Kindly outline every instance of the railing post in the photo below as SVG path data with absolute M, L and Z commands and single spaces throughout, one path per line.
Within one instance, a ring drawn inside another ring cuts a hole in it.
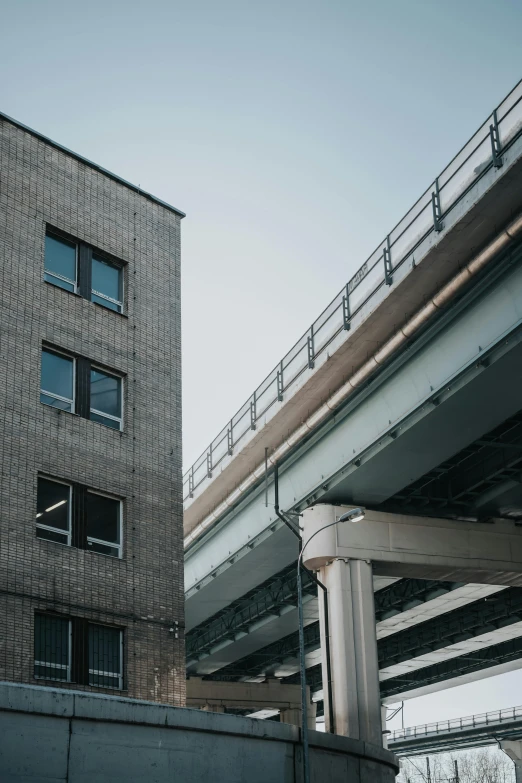
M 390 236 L 388 235 L 386 239 L 386 244 L 383 250 L 384 270 L 385 279 L 385 283 L 387 286 L 391 286 L 393 281 L 392 272 L 391 253 L 391 249 Z
M 308 359 L 308 365 L 309 369 L 313 369 L 315 365 L 315 358 L 314 339 L 314 335 L 313 324 L 310 329 L 310 334 L 307 339 Z
M 432 193 L 432 203 L 434 226 L 436 232 L 439 233 L 443 230 L 444 226 L 442 219 L 442 214 L 440 200 L 440 195 L 438 178 L 436 178 L 435 183 L 435 189 Z
M 233 441 L 233 420 L 231 420 L 230 425 L 227 431 L 228 453 L 230 457 L 233 453 L 234 442 Z
M 349 286 L 347 283 L 346 287 L 346 291 L 343 297 L 342 303 L 343 317 L 343 330 L 350 330 L 350 314 L 349 291 Z
M 209 447 L 209 451 L 207 453 L 207 477 L 210 478 L 212 477 L 212 471 L 213 467 L 212 462 L 212 442 Z
M 279 368 L 277 372 L 277 400 L 282 403 L 283 399 L 283 360 L 281 360 Z
M 500 139 L 497 115 L 496 109 L 493 113 L 493 122 L 490 126 L 490 138 L 491 142 L 493 163 L 495 168 L 500 168 L 503 164 L 501 143 Z
M 250 403 L 250 409 L 251 427 L 250 425 L 251 430 L 255 430 L 256 428 L 256 392 L 254 392 L 253 398 Z
M 194 486 L 194 466 L 192 465 L 190 469 L 189 478 L 189 498 L 193 498 Z

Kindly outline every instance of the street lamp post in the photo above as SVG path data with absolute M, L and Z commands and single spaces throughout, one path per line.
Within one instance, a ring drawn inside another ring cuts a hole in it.
M 298 616 L 299 632 L 299 658 L 301 687 L 302 727 L 303 767 L 304 776 L 303 774 L 304 783 L 310 783 L 309 751 L 308 738 L 307 707 L 306 678 L 305 659 L 304 636 L 304 625 L 302 591 L 302 574 L 301 570 L 302 560 L 305 548 L 316 535 L 326 529 L 333 526 L 347 521 L 354 522 L 358 522 L 364 518 L 364 511 L 361 507 L 356 507 L 343 514 L 333 522 L 326 525 L 314 532 L 306 542 L 302 544 L 297 563 Z

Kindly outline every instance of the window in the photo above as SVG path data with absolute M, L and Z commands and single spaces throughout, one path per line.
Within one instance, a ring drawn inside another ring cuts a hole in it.
M 89 664 L 88 679 L 89 685 L 107 688 L 122 689 L 123 652 L 122 633 L 120 629 L 94 624 L 88 624 L 88 648 Z
M 40 402 L 70 412 L 74 412 L 75 403 L 74 398 L 74 359 L 44 348 L 42 352 L 41 371 L 41 387 Z
M 71 621 L 57 616 L 40 614 L 36 613 L 35 617 L 34 638 L 34 677 L 69 682 L 71 678 Z
M 90 418 L 109 427 L 120 430 L 122 422 L 121 378 L 106 373 L 98 369 L 92 368 L 90 374 Z
M 92 420 L 116 430 L 122 430 L 122 378 L 112 373 L 92 366 L 91 362 L 83 357 L 74 358 L 52 348 L 42 347 L 40 401 L 44 404 L 64 410 Z
M 91 283 L 92 287 L 91 292 L 91 298 L 94 302 L 121 313 L 123 309 L 122 282 L 122 269 L 108 261 L 92 256 L 92 262 Z
M 87 548 L 98 553 L 121 558 L 121 501 L 89 491 L 87 492 L 86 517 Z
M 37 495 L 36 535 L 40 538 L 67 545 L 71 545 L 71 497 L 72 489 L 69 485 L 42 477 L 38 477 Z
M 123 689 L 123 629 L 92 623 L 80 617 L 66 618 L 55 615 L 36 612 L 34 622 L 34 677 L 40 679 L 69 682 L 103 688 Z
M 73 243 L 47 233 L 45 240 L 45 248 L 44 279 L 49 282 L 66 290 L 72 292 L 76 292 L 77 284 L 77 245 Z
M 123 265 L 103 255 L 84 243 L 75 241 L 61 236 L 57 229 L 49 229 L 46 234 L 45 243 L 44 281 L 81 296 L 116 312 L 123 313 Z
M 46 540 L 88 550 L 101 554 L 118 558 L 122 557 L 122 500 L 117 498 L 96 492 L 78 483 L 70 484 L 45 476 L 38 476 L 37 491 L 36 537 Z

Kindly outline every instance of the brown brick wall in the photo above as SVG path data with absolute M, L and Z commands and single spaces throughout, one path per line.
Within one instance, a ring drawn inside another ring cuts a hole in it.
M 183 626 L 183 561 L 181 487 L 180 216 L 20 128 L 0 118 L 0 679 L 32 682 L 33 630 L 34 609 L 56 611 L 125 627 L 126 686 L 130 696 L 183 705 L 185 696 L 184 644 L 182 630 L 177 641 L 169 630 L 175 619 Z M 39 471 L 123 497 L 123 558 L 119 560 L 35 538 L 36 482 Z M 41 341 L 46 341 L 124 373 L 124 427 L 122 432 L 39 403 Z M 125 262 L 125 316 L 118 314 L 43 281 L 45 228 L 47 223 Z

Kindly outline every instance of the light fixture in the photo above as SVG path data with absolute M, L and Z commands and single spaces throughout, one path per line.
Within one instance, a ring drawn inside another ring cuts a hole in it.
M 365 516 L 365 512 L 362 508 L 358 507 L 350 510 L 339 517 L 337 521 L 339 523 L 347 522 L 348 521 L 354 523 L 361 521 Z
M 67 503 L 67 500 L 63 500 L 59 502 L 50 507 L 45 510 L 45 513 L 47 513 L 53 510 L 66 503 Z

